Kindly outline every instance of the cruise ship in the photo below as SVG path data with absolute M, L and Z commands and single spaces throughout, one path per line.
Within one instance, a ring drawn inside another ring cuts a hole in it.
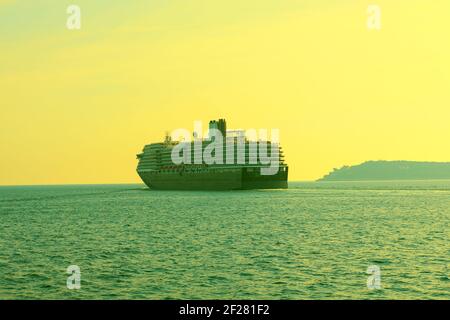
M 288 187 L 288 167 L 284 160 L 284 155 L 279 143 L 266 140 L 254 140 L 247 138 L 244 130 L 227 130 L 227 125 L 225 119 L 209 121 L 209 135 L 205 139 L 193 137 L 190 141 L 174 141 L 167 133 L 163 142 L 152 143 L 144 146 L 143 152 L 137 155 L 138 162 L 137 171 L 142 180 L 150 189 L 163 190 L 232 190 L 255 189 L 276 189 Z

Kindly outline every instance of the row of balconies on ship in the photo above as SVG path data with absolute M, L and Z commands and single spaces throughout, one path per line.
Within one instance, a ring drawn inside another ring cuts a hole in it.
M 180 170 L 190 170 L 193 172 L 197 170 L 202 170 L 207 171 L 213 169 L 229 169 L 250 168 L 255 170 L 265 166 L 260 164 L 256 165 L 246 164 L 233 164 L 227 165 L 223 164 L 223 165 L 218 164 L 214 165 L 208 165 L 204 167 L 200 165 L 175 165 L 167 165 L 155 167 L 138 167 L 138 171 L 142 171 L 146 170 L 157 171 L 161 172 L 164 171 L 170 171 L 177 172 Z M 279 172 L 283 172 L 287 170 L 287 166 L 283 164 L 279 164 Z
M 171 153 L 172 148 L 178 145 L 180 143 L 172 143 L 168 144 L 160 143 L 154 143 L 145 146 L 143 151 L 145 152 L 150 151 L 156 151 L 160 150 L 162 151 L 167 150 Z M 255 145 L 259 146 L 257 145 L 264 143 L 270 148 L 272 144 L 271 145 L 271 141 L 247 141 L 243 144 L 235 143 L 232 145 L 236 148 L 243 148 L 241 147 L 247 148 L 250 146 Z M 211 141 L 202 141 L 201 146 L 202 150 L 203 149 L 210 145 Z M 196 143 L 192 142 L 190 148 L 194 150 L 197 146 L 198 147 Z M 224 150 L 227 146 L 227 143 L 223 143 L 223 146 Z M 278 146 L 280 146 L 279 142 L 278 144 L 277 142 Z
M 138 155 L 139 158 L 144 157 L 153 157 L 151 158 L 158 157 L 171 157 L 172 155 L 172 149 L 167 149 L 169 150 L 153 150 L 145 152 L 145 150 L 143 154 Z M 235 155 L 241 152 L 245 152 L 246 156 L 249 153 L 253 155 L 256 151 L 257 155 L 261 150 L 258 148 L 254 148 L 257 150 L 253 150 L 249 148 L 244 149 L 246 150 L 240 149 L 233 149 L 233 151 L 232 151 Z M 204 149 L 199 150 L 195 149 L 191 149 L 191 154 L 194 155 L 203 155 Z M 270 155 L 272 150 L 273 149 L 269 147 L 265 149 L 264 149 L 267 154 Z M 281 147 L 279 147 L 278 152 L 280 156 L 284 156 L 284 153 Z M 223 154 L 225 155 L 227 154 L 227 150 L 225 147 L 223 150 Z
M 166 153 L 168 154 L 144 154 L 140 156 L 140 161 L 148 162 L 149 161 L 167 161 L 172 159 L 172 154 L 170 153 Z M 259 159 L 259 153 L 257 152 L 249 152 L 247 151 L 244 155 L 244 159 Z M 204 153 L 196 152 L 192 152 L 190 157 L 192 161 L 197 158 L 202 160 L 203 154 Z M 285 156 L 281 150 L 278 155 L 278 158 L 284 160 Z M 233 152 L 233 156 L 234 160 L 238 160 L 238 154 Z M 224 151 L 223 156 L 224 160 L 226 160 L 228 154 Z M 265 156 L 270 157 L 272 152 L 268 151 Z
M 174 166 L 173 162 L 170 159 L 169 161 L 151 162 L 140 162 L 138 166 L 138 170 L 143 169 L 158 169 L 162 167 L 169 166 Z M 256 163 L 251 163 L 248 161 L 243 162 L 245 163 L 237 163 L 239 162 L 235 161 L 232 163 L 226 163 L 226 160 L 223 164 L 217 163 L 209 165 L 210 166 L 262 166 L 266 165 L 260 162 Z M 279 163 L 280 167 L 285 165 L 284 161 L 280 160 Z M 189 166 L 191 165 L 193 166 L 198 165 L 193 162 L 190 164 L 184 164 Z M 203 161 L 202 164 L 206 164 Z

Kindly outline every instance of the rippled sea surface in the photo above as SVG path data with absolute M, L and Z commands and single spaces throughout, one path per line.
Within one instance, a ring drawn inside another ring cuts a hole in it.
M 290 183 L 289 190 L 209 192 L 183 192 L 151 191 L 139 185 L 0 187 L 0 299 L 7 299 L 312 299 L 450 299 L 450 181 Z M 68 265 L 79 265 L 81 272 L 81 289 L 69 290 L 66 286 Z M 367 268 L 372 265 L 379 266 L 381 273 L 381 288 L 372 290 L 367 288 Z

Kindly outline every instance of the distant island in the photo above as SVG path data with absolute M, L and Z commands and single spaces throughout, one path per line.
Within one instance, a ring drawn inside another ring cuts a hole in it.
M 404 161 L 368 161 L 361 164 L 352 166 L 344 166 L 339 169 L 336 168 L 331 172 L 317 181 L 347 181 L 382 180 L 425 180 L 450 179 L 450 162 L 426 162 Z

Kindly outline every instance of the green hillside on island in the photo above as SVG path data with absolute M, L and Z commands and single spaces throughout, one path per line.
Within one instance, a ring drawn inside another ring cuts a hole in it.
M 344 166 L 339 169 L 335 169 L 331 172 L 317 181 L 353 181 L 376 180 L 425 180 L 450 179 L 450 162 L 425 162 L 403 161 L 368 161 L 361 164 L 352 166 Z

